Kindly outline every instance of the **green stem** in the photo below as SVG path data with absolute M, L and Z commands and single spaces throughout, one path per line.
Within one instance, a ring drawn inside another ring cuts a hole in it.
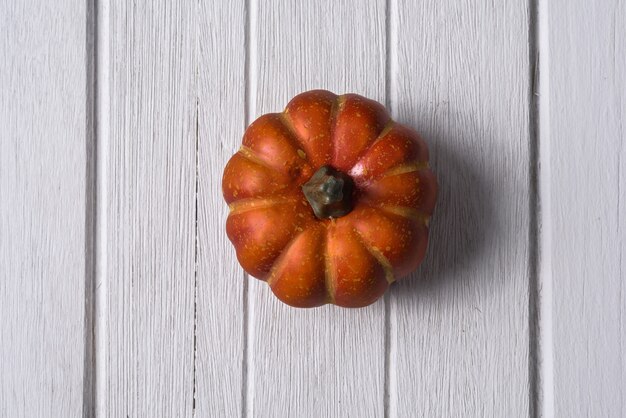
M 321 219 L 330 218 L 337 218 L 346 215 L 352 210 L 354 202 L 354 182 L 350 176 L 335 169 L 328 164 L 319 168 L 309 181 L 302 186 L 303 193 L 311 206 L 316 216 Z

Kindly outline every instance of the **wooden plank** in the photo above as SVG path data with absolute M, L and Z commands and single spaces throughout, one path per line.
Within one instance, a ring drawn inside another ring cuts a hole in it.
M 197 324 L 195 411 L 197 416 L 215 416 L 234 417 L 242 414 L 243 310 L 243 272 L 238 267 L 237 260 L 225 233 L 225 226 L 228 209 L 222 198 L 221 180 L 224 167 L 230 156 L 238 150 L 245 125 L 245 20 L 244 1 L 219 0 L 199 3 L 197 32 L 198 112 L 198 227 Z
M 99 139 L 106 142 L 106 188 L 101 192 L 106 198 L 106 255 L 105 327 L 100 371 L 104 373 L 99 412 L 107 416 L 190 416 L 193 408 L 193 372 L 196 148 L 196 115 L 194 54 L 195 42 L 195 3 L 166 0 L 146 3 L 113 2 L 103 22 L 109 22 L 110 28 L 107 44 L 110 50 L 107 86 L 100 87 L 108 98 L 108 108 L 99 111 L 108 113 L 109 137 Z
M 392 107 L 399 120 L 418 129 L 430 145 L 432 165 L 440 182 L 438 207 L 432 222 L 431 237 L 427 258 L 419 271 L 393 289 L 391 299 L 390 416 L 529 416 L 529 410 L 529 278 L 529 87 L 528 14 L 526 2 L 461 2 L 428 0 L 419 4 L 405 0 L 398 0 L 397 10 L 391 9 L 391 49 Z
M 248 416 L 295 416 L 299 417 L 344 416 L 383 416 L 384 380 L 384 301 L 360 310 L 348 310 L 329 306 L 308 310 L 298 310 L 284 305 L 275 298 L 266 284 L 250 278 L 249 297 L 247 407 Z M 252 107 L 249 115 L 254 118 L 264 113 L 282 110 L 292 96 L 303 91 L 315 88 L 324 88 L 339 93 L 354 92 L 385 102 L 385 2 L 381 0 L 360 1 L 359 8 L 347 3 L 329 0 L 298 3 L 283 1 L 261 1 L 257 9 L 251 10 L 251 85 Z
M 547 136 L 540 139 L 549 143 L 549 154 L 546 158 L 550 165 L 547 187 L 552 206 L 543 229 L 550 229 L 552 246 L 546 249 L 551 265 L 552 280 L 554 384 L 554 410 L 556 416 L 587 416 L 626 417 L 626 334 L 624 281 L 626 277 L 626 227 L 626 161 L 624 154 L 626 107 L 626 3 L 615 0 L 606 2 L 558 1 L 548 3 L 548 40 L 549 62 L 547 66 L 549 84 L 543 90 L 548 101 L 542 104 L 548 114 Z
M 90 374 L 91 365 L 86 357 L 86 339 L 91 332 L 85 298 L 89 296 L 92 266 L 86 259 L 92 241 L 91 227 L 90 172 L 93 163 L 89 158 L 93 144 L 90 97 L 92 92 L 91 59 L 87 48 L 88 2 L 66 0 L 52 3 L 4 2 L 0 4 L 0 132 L 0 319 L 0 416 L 24 416 L 43 417 L 80 416 L 91 408 L 90 392 L 83 394 L 83 379 Z

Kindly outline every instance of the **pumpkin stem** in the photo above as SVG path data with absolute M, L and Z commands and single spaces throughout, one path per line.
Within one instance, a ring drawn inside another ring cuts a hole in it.
M 303 193 L 311 206 L 316 216 L 321 219 L 328 218 L 337 218 L 347 214 L 353 209 L 353 202 L 354 182 L 350 176 L 328 165 L 324 165 L 318 169 L 308 182 L 302 186 Z

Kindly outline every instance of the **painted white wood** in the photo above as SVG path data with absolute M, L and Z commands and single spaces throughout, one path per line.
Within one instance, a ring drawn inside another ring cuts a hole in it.
M 329 306 L 306 310 L 290 308 L 276 299 L 265 283 L 249 277 L 249 300 L 247 406 L 248 416 L 270 417 L 366 417 L 383 416 L 384 383 L 384 300 L 361 310 L 350 310 Z M 253 119 L 264 113 L 281 111 L 293 95 L 314 88 L 324 88 L 339 93 L 354 92 L 385 102 L 385 2 L 381 0 L 362 1 L 357 8 L 351 3 L 328 0 L 312 2 L 283 1 L 261 1 L 251 15 L 251 95 L 253 99 L 250 114 Z
M 86 283 L 90 282 L 91 268 L 85 257 L 92 235 L 87 220 L 91 206 L 88 173 L 91 162 L 87 160 L 93 141 L 92 129 L 88 122 L 90 86 L 87 34 L 88 2 L 67 0 L 42 4 L 33 2 L 0 2 L 0 173 L 0 417 L 55 417 L 88 415 L 91 393 L 83 394 L 83 381 L 91 366 L 85 356 L 85 339 L 89 333 L 86 305 Z
M 531 237 L 531 169 L 529 21 L 528 2 L 369 0 L 363 2 L 263 0 L 134 3 L 117 0 L 98 3 L 98 244 L 96 398 L 100 416 L 393 416 L 528 416 L 532 411 L 529 300 L 533 293 Z M 93 110 L 92 3 L 67 0 L 55 3 L 3 2 L 0 10 L 0 416 L 92 416 L 94 395 L 91 316 L 94 211 Z M 406 281 L 394 286 L 388 298 L 360 311 L 329 307 L 300 311 L 279 303 L 264 283 L 245 277 L 223 232 L 227 209 L 221 198 L 220 183 L 223 166 L 239 144 L 246 123 L 263 113 L 281 110 L 293 95 L 312 88 L 359 93 L 390 104 L 396 118 L 420 130 L 431 146 L 432 164 L 441 183 L 439 205 L 432 223 L 431 247 L 423 267 Z M 626 384 L 624 271 L 626 199 L 623 122 L 626 116 L 626 3 L 618 1 L 540 1 L 540 99 L 541 284 L 550 283 L 551 291 L 542 294 L 542 338 L 541 381 L 545 416 L 626 416 Z
M 105 416 L 137 417 L 190 416 L 193 408 L 195 236 L 196 114 L 194 52 L 195 44 L 195 2 L 164 1 L 138 3 L 113 1 L 106 20 L 109 24 L 110 68 L 106 94 L 109 98 L 108 107 L 99 111 L 108 113 L 109 137 L 99 139 L 106 142 L 106 187 L 99 194 L 106 194 L 107 204 L 105 208 L 106 231 L 106 294 L 102 299 L 106 306 L 105 330 L 103 336 L 105 358 L 100 358 L 104 391 L 98 412 Z
M 440 183 L 438 206 L 431 224 L 431 240 L 426 260 L 418 271 L 392 289 L 390 362 L 392 367 L 390 408 L 393 416 L 490 417 L 529 417 L 529 182 L 529 86 L 528 15 L 526 2 L 462 2 L 433 0 L 418 3 L 400 0 L 390 19 L 397 42 L 392 42 L 392 107 L 399 120 L 417 128 L 430 145 L 432 165 Z
M 198 120 L 198 224 L 196 363 L 195 412 L 198 417 L 234 417 L 242 415 L 244 338 L 243 309 L 244 274 L 238 264 L 234 251 L 225 234 L 225 227 L 228 209 L 222 197 L 221 182 L 224 167 L 229 158 L 239 149 L 245 126 L 245 55 L 245 39 L 246 21 L 243 1 L 220 0 L 199 3 L 196 50 L 198 82 L 197 92 Z
M 626 207 L 626 159 L 624 155 L 626 136 L 626 3 L 615 0 L 602 2 L 564 1 L 548 2 L 549 88 L 544 90 L 548 100 L 549 124 L 545 129 L 549 136 L 540 139 L 549 142 L 550 177 L 546 183 L 551 201 L 551 211 L 547 216 L 548 223 L 543 227 L 551 229 L 552 247 L 546 249 L 551 260 L 553 317 L 554 405 L 556 416 L 587 416 L 626 417 L 626 293 L 623 288 L 626 277 Z

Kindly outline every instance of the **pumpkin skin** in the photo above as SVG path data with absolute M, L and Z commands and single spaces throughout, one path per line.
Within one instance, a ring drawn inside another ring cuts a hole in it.
M 247 273 L 268 283 L 275 295 L 286 304 L 296 307 L 314 307 L 329 303 L 345 307 L 365 307 L 380 298 L 391 283 L 415 270 L 424 258 L 428 239 L 428 223 L 435 206 L 438 187 L 436 179 L 429 167 L 427 146 L 415 131 L 392 121 L 384 107 L 379 103 L 355 94 L 336 95 L 325 90 L 313 90 L 301 94 L 292 99 L 283 112 L 263 115 L 251 124 L 244 134 L 242 148 L 227 162 L 222 181 L 223 195 L 230 209 L 225 230 L 236 251 L 239 262 Z M 350 207 L 347 214 L 334 218 L 318 218 L 310 201 L 303 191 L 321 168 L 331 166 L 355 184 L 347 196 L 340 194 Z

